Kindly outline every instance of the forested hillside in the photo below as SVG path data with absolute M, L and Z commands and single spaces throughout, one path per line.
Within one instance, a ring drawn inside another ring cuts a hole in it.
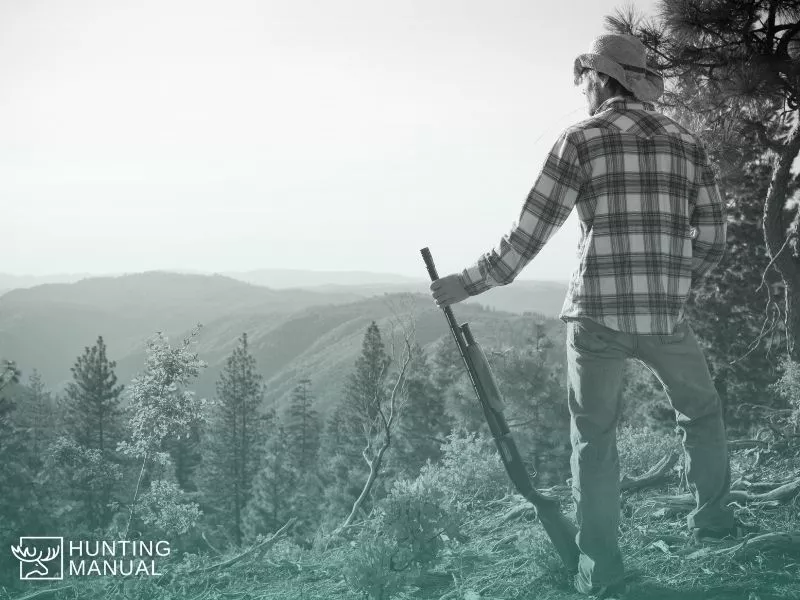
M 69 368 L 79 352 L 102 335 L 116 363 L 119 379 L 127 382 L 138 372 L 144 359 L 146 338 L 159 330 L 171 338 L 181 338 L 200 322 L 204 327 L 197 344 L 210 366 L 199 377 L 195 387 L 199 395 L 211 398 L 220 369 L 239 335 L 246 333 L 251 337 L 251 348 L 268 383 L 266 394 L 268 402 L 285 402 L 294 378 L 313 371 L 321 391 L 320 404 L 325 407 L 343 380 L 343 368 L 352 363 L 358 351 L 363 328 L 372 320 L 384 321 L 391 312 L 390 304 L 405 296 L 403 292 L 382 291 L 371 286 L 337 287 L 331 290 L 274 289 L 248 284 L 222 276 L 189 275 L 161 272 L 87 279 L 71 284 L 49 284 L 14 290 L 0 298 L 0 358 L 13 359 L 26 373 L 35 368 L 49 388 L 59 394 L 70 379 Z M 563 286 L 525 282 L 522 290 L 493 290 L 510 305 L 530 291 L 524 305 L 534 312 L 541 307 L 553 318 L 563 302 Z M 415 294 L 413 311 L 421 321 L 417 336 L 424 347 L 445 332 L 441 319 L 433 317 L 435 307 L 429 295 Z M 484 303 L 492 298 L 480 297 L 466 307 L 465 317 L 479 316 L 476 327 L 493 329 L 513 329 L 520 315 L 497 314 L 482 310 L 478 300 Z

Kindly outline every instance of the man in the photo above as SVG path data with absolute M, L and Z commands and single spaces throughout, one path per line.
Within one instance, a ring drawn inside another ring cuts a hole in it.
M 590 51 L 574 61 L 575 84 L 584 92 L 590 117 L 564 131 L 556 141 L 515 224 L 496 249 L 482 255 L 474 266 L 434 281 L 430 287 L 438 307 L 452 304 L 496 286 L 510 284 L 576 208 L 580 219 L 579 266 L 573 274 L 560 317 L 567 323 L 568 403 L 571 416 L 572 481 L 579 532 L 576 541 L 581 552 L 575 586 L 582 593 L 604 597 L 624 589 L 624 569 L 617 538 L 619 515 L 619 466 L 615 430 L 620 416 L 623 368 L 626 359 L 640 359 L 661 381 L 682 429 L 688 480 L 695 490 L 696 505 L 687 522 L 697 539 L 735 534 L 736 522 L 731 510 L 722 503 L 730 484 L 729 464 L 721 404 L 702 353 L 683 313 L 691 283 L 705 276 L 723 257 L 726 229 L 725 211 L 706 154 L 697 139 L 680 125 L 656 111 L 651 103 L 663 93 L 663 79 L 646 66 L 645 48 L 635 36 L 603 35 L 595 40 Z

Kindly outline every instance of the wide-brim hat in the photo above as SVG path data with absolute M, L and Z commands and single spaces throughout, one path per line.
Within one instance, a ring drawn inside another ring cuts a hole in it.
M 577 86 L 582 68 L 589 68 L 613 77 L 640 101 L 654 101 L 664 92 L 664 82 L 662 76 L 655 70 L 647 66 L 645 46 L 637 37 L 631 35 L 607 34 L 596 38 L 588 52 L 580 55 L 574 60 L 574 78 Z

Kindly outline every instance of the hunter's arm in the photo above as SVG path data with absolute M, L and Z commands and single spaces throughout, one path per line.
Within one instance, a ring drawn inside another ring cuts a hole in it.
M 568 134 L 564 133 L 557 141 L 550 152 L 538 177 L 523 206 L 519 219 L 513 225 L 509 233 L 503 236 L 497 247 L 481 256 L 475 264 L 463 270 L 459 277 L 466 292 L 471 296 L 479 294 L 492 287 L 509 284 L 537 254 L 568 217 L 576 201 L 583 179 L 583 175 L 575 145 Z

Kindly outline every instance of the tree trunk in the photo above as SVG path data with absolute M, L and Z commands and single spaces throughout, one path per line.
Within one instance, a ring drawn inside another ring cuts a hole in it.
M 763 220 L 765 242 L 770 259 L 781 276 L 785 285 L 784 300 L 789 351 L 789 357 L 794 360 L 800 360 L 800 348 L 796 343 L 800 338 L 800 262 L 793 254 L 793 249 L 787 242 L 787 235 L 797 235 L 796 224 L 793 233 L 787 233 L 787 229 L 790 225 L 784 215 L 789 181 L 791 177 L 791 167 L 800 150 L 800 122 L 796 122 L 787 142 L 777 153 L 770 185 L 765 202 Z

